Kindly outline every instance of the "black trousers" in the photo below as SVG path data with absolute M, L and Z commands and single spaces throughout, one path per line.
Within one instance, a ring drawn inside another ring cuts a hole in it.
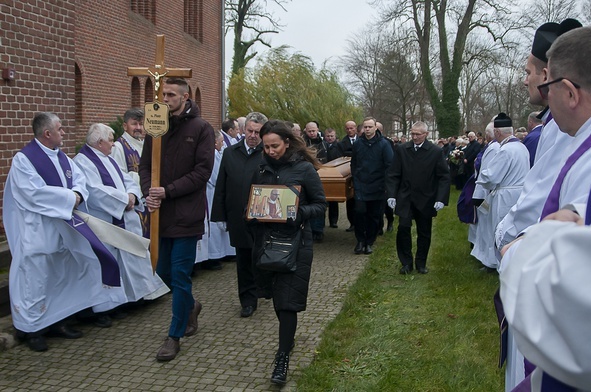
M 376 239 L 380 224 L 383 224 L 382 216 L 383 212 L 383 200 L 377 200 L 365 201 L 355 200 L 355 235 L 358 242 L 361 242 L 367 245 L 373 245 Z
M 252 257 L 252 248 L 236 248 L 236 257 L 237 275 L 239 299 L 242 307 L 249 306 L 257 307 L 258 299 L 256 278 L 255 275 L 255 268 Z
M 350 225 L 353 226 L 355 225 L 355 198 L 351 198 L 346 200 L 346 209 L 347 221 L 348 219 Z
M 426 267 L 426 262 L 431 242 L 432 220 L 432 214 L 426 215 L 422 213 L 411 204 L 411 217 L 399 217 L 399 222 L 396 240 L 398 257 L 403 266 L 413 266 L 412 241 L 411 232 L 412 220 L 414 220 L 417 228 L 417 250 L 415 258 L 415 262 L 416 268 L 422 268 Z
M 329 225 L 337 224 L 338 223 L 339 213 L 339 204 L 340 203 L 332 201 L 334 202 L 328 202 L 328 213 Z

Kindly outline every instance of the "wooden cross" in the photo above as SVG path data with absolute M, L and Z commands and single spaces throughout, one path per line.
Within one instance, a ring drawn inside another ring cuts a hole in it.
M 127 72 L 127 76 L 150 76 L 154 77 L 155 99 L 156 102 L 162 103 L 162 89 L 161 78 L 165 77 L 175 77 L 192 78 L 192 69 L 188 68 L 166 68 L 164 65 L 164 35 L 157 35 L 156 42 L 156 48 L 155 65 L 149 68 L 141 67 L 128 67 Z M 155 271 L 158 259 L 159 245 L 159 211 L 158 209 L 150 213 L 150 244 L 151 260 L 153 271 Z M 157 136 L 153 135 L 152 148 L 151 181 L 151 187 L 160 187 L 161 151 L 162 133 Z M 150 134 L 148 129 L 146 133 Z

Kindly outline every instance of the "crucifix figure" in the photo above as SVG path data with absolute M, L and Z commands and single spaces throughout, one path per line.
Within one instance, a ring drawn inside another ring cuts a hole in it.
M 157 35 L 156 48 L 155 65 L 149 68 L 141 67 L 128 67 L 127 72 L 128 76 L 153 76 L 155 83 L 155 103 L 153 103 L 155 108 L 167 106 L 162 103 L 162 86 L 160 81 L 164 76 L 173 77 L 192 78 L 192 70 L 188 68 L 166 68 L 164 65 L 164 35 Z M 144 126 L 147 133 L 154 138 L 152 146 L 151 185 L 151 187 L 160 187 L 161 149 L 161 136 L 167 132 L 167 127 L 157 132 L 146 121 L 146 116 Z M 150 249 L 152 266 L 154 271 L 158 260 L 159 242 L 159 210 L 153 210 L 150 215 Z

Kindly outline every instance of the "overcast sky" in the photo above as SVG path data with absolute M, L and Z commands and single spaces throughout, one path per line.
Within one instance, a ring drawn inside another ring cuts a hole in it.
M 367 0 L 293 0 L 285 5 L 286 13 L 272 1 L 268 1 L 270 10 L 280 21 L 284 28 L 277 34 L 267 34 L 266 38 L 274 48 L 284 45 L 291 46 L 293 51 L 300 52 L 312 59 L 318 69 L 325 60 L 344 55 L 347 43 L 347 39 L 352 38 L 355 32 L 359 32 L 361 28 L 373 25 L 372 20 L 376 19 L 377 11 L 367 4 Z M 232 43 L 233 37 L 230 32 L 226 38 L 226 72 L 230 71 L 233 52 Z M 264 45 L 257 45 L 256 49 L 259 53 L 255 59 L 268 50 Z M 254 66 L 254 59 L 247 65 Z

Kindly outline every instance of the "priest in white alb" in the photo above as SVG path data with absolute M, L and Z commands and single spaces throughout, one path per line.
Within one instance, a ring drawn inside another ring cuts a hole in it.
M 143 211 L 144 205 L 140 201 L 140 188 L 127 173 L 123 173 L 117 164 L 109 155 L 113 146 L 114 132 L 111 128 L 103 124 L 97 123 L 91 125 L 87 134 L 86 143 L 74 158 L 74 162 L 86 176 L 86 183 L 89 194 L 89 200 L 82 210 L 97 218 L 110 223 L 136 235 L 129 236 L 128 241 L 133 241 L 143 234 L 139 217 L 135 210 Z M 149 254 L 146 249 L 141 256 L 111 245 L 106 245 L 116 258 L 119 264 L 123 285 L 128 302 L 135 302 L 141 299 L 154 299 L 170 291 L 157 274 L 153 274 Z M 123 236 L 128 233 L 120 232 Z
M 99 306 L 116 298 L 124 298 L 117 261 L 85 223 L 74 215 L 74 211 L 88 199 L 85 177 L 73 161 L 60 150 L 65 133 L 60 118 L 52 113 L 38 113 L 32 121 L 34 139 L 14 156 L 4 190 L 3 209 L 3 221 L 12 257 L 9 279 L 9 284 L 12 318 L 15 328 L 25 337 L 30 348 L 35 351 L 44 351 L 48 349 L 45 337 L 46 333 L 71 339 L 80 337 L 81 333 L 70 328 L 64 321 L 68 316 L 90 307 Z
M 494 130 L 495 138 L 499 144 L 499 149 L 497 153 L 492 159 L 482 166 L 476 184 L 490 191 L 482 204 L 478 207 L 479 211 L 489 214 L 487 225 L 491 226 L 486 230 L 488 236 L 477 241 L 471 253 L 488 268 L 497 268 L 499 264 L 497 258 L 494 245 L 494 230 L 518 199 L 526 176 L 529 169 L 529 153 L 526 147 L 513 134 L 512 120 L 504 113 L 500 113 L 494 120 Z

